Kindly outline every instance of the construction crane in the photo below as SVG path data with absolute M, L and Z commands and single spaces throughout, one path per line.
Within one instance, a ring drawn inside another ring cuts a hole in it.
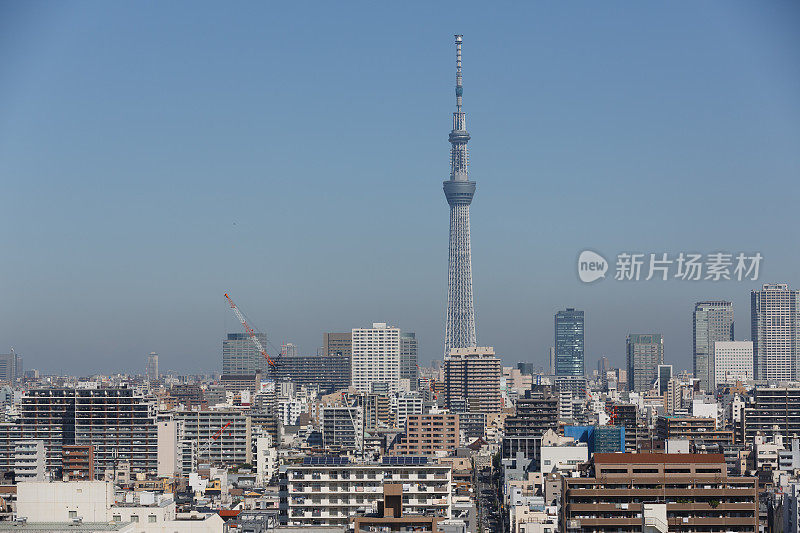
M 245 317 L 226 292 L 224 296 L 225 296 L 231 308 L 234 312 L 259 352 L 267 360 L 268 364 L 274 368 L 278 367 L 269 356 L 263 347 L 254 330 L 249 325 Z

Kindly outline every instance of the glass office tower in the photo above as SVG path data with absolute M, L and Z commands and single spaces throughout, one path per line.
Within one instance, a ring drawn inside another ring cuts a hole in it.
M 559 376 L 584 376 L 584 311 L 568 308 L 555 314 L 555 374 Z

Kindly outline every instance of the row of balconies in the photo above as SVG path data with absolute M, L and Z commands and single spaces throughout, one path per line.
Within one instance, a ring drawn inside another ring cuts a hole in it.
M 606 530 L 602 528 L 620 528 L 630 531 L 641 530 L 642 517 L 598 517 L 591 515 L 586 517 L 576 516 L 569 516 L 567 529 L 571 530 L 573 525 L 579 528 L 587 529 Z M 692 526 L 718 526 L 723 532 L 725 526 L 740 526 L 755 525 L 756 518 L 738 517 L 688 517 L 686 518 L 667 518 L 671 530 L 674 526 L 676 531 Z
M 288 490 L 293 494 L 349 494 L 372 493 L 381 493 L 383 489 L 382 484 L 378 484 L 371 486 L 355 485 L 351 487 L 343 486 L 321 486 L 317 487 L 307 486 L 299 486 L 291 485 Z M 450 491 L 446 485 L 438 486 L 431 485 L 429 486 L 414 486 L 405 491 L 407 493 L 449 493 Z
M 716 507 L 712 507 L 708 502 L 700 502 L 684 503 L 668 502 L 667 507 L 670 512 L 710 511 L 752 511 L 755 507 L 755 500 L 747 502 L 720 502 Z M 621 513 L 637 511 L 641 511 L 641 503 L 628 503 L 595 502 L 591 503 L 569 503 L 570 512 L 605 512 L 612 513 L 619 512 Z
M 588 496 L 597 497 L 601 500 L 612 497 L 636 498 L 653 497 L 684 497 L 688 496 L 695 497 L 736 497 L 749 496 L 754 494 L 754 488 L 732 488 L 716 489 L 694 488 L 678 489 L 674 488 L 664 489 L 635 489 L 631 488 L 623 489 L 585 488 L 578 488 L 571 485 L 568 490 L 577 496 L 586 497 Z
M 390 473 L 369 475 L 351 475 L 335 474 L 294 472 L 289 476 L 292 481 L 325 481 L 346 483 L 356 481 L 398 481 L 403 482 L 434 479 L 438 479 L 443 480 L 448 478 L 447 473 L 440 473 L 430 474 L 426 473 L 393 474 Z
M 331 512 L 337 513 L 341 512 L 347 514 L 350 507 L 360 507 L 373 505 L 378 500 L 360 501 L 349 500 L 340 502 L 328 499 L 323 499 L 314 502 L 308 501 L 298 501 L 293 498 L 289 502 L 289 506 L 294 510 L 291 512 L 305 512 L 304 509 L 325 506 L 329 508 L 334 507 L 349 508 L 341 511 L 335 510 Z M 447 497 L 432 498 L 414 498 L 404 497 L 403 502 L 404 505 L 411 505 L 432 507 L 433 506 L 449 506 L 449 501 Z

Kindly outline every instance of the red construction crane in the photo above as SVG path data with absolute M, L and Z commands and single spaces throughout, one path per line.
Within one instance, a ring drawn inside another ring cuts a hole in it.
M 277 367 L 275 363 L 269 356 L 258 339 L 258 338 L 254 330 L 248 324 L 245 317 L 226 292 L 225 297 L 229 303 L 230 306 L 238 318 L 247 333 L 258 350 L 266 359 L 269 365 L 273 367 Z
M 201 447 L 197 449 L 197 453 L 198 459 L 206 449 L 210 449 L 211 445 L 220 438 L 225 431 L 233 422 L 228 422 L 223 426 L 213 435 L 212 435 L 210 440 L 205 444 Z

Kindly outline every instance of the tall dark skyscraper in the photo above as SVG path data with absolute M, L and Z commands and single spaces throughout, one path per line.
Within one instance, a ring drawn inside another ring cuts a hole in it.
M 693 368 L 694 376 L 700 380 L 700 387 L 707 392 L 713 391 L 715 382 L 714 369 L 714 343 L 718 341 L 734 341 L 734 314 L 732 302 L 722 301 L 704 301 L 695 303 L 693 315 Z
M 555 375 L 560 376 L 584 376 L 584 311 L 571 308 L 566 309 L 555 314 Z
M 400 350 L 400 379 L 409 379 L 411 390 L 417 390 L 419 378 L 418 359 L 418 341 L 414 332 L 401 332 L 400 341 L 401 341 Z
M 461 63 L 462 35 L 455 35 L 457 56 L 456 89 L 456 110 L 453 114 L 453 128 L 449 135 L 451 146 L 451 171 L 449 180 L 443 182 L 443 187 L 450 209 L 448 288 L 448 300 L 446 318 L 444 356 L 448 356 L 452 348 L 461 348 L 477 346 L 472 280 L 470 225 L 470 207 L 477 183 L 468 179 L 468 156 L 467 143 L 470 137 L 466 130 L 466 116 L 462 109 L 462 97 L 463 93 Z

